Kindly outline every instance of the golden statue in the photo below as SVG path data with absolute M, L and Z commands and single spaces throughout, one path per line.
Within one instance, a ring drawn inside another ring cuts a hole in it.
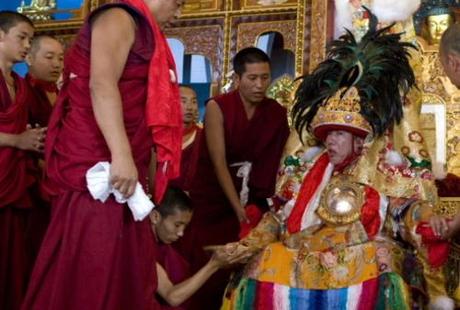
M 56 0 L 31 0 L 30 4 L 26 5 L 24 0 L 22 0 L 20 5 L 17 9 L 18 12 L 28 16 L 31 20 L 38 21 L 45 21 L 51 19 L 51 11 L 56 8 Z
M 427 0 L 423 1 L 420 9 L 417 13 L 416 18 L 419 22 L 419 28 L 420 34 L 429 45 L 435 45 L 439 44 L 442 35 L 449 26 L 455 22 L 453 13 L 451 8 L 454 4 L 452 0 Z
M 430 44 L 439 44 L 443 33 L 452 23 L 453 25 L 454 20 L 451 14 L 442 14 L 438 15 L 431 15 L 427 16 L 426 20 L 426 24 L 428 37 L 426 38 Z

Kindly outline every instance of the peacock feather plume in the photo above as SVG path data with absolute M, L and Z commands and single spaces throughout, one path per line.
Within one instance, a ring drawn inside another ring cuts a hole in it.
M 292 113 L 294 125 L 300 136 L 303 130 L 310 130 L 310 124 L 321 106 L 326 104 L 328 100 L 338 92 L 344 90 L 342 96 L 351 88 L 355 87 L 358 91 L 360 102 L 360 113 L 371 125 L 375 136 L 379 136 L 394 124 L 399 122 L 403 116 L 403 103 L 408 92 L 415 84 L 415 77 L 409 62 L 410 50 L 416 48 L 413 44 L 401 41 L 401 33 L 390 33 L 389 31 L 393 25 L 377 30 L 378 18 L 365 8 L 370 17 L 368 31 L 358 43 L 352 33 L 348 31 L 338 39 L 333 41 L 329 46 L 326 59 L 310 74 L 303 76 L 295 97 Z

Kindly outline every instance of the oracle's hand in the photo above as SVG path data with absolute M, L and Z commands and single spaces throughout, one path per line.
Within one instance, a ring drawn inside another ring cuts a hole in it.
M 434 215 L 430 218 L 429 222 L 435 236 L 443 238 L 448 238 L 450 234 L 449 233 L 449 227 L 447 219 L 445 217 L 437 215 Z
M 46 133 L 47 127 L 42 128 L 38 127 L 34 128 L 28 124 L 26 130 L 17 136 L 15 146 L 20 149 L 30 151 L 43 152 L 44 146 L 44 142 L 46 137 Z
M 129 198 L 134 192 L 138 181 L 138 172 L 133 159 L 131 155 L 127 155 L 123 156 L 113 156 L 112 159 L 110 175 L 110 181 L 114 189 L 118 190 L 125 198 Z
M 240 242 L 231 242 L 233 243 L 229 243 L 224 246 L 223 251 L 229 255 L 230 259 L 233 263 L 243 263 L 247 262 L 250 257 L 254 254 L 247 245 L 244 244 Z

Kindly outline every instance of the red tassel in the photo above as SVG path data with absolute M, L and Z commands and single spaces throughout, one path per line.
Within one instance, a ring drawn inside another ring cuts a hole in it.
M 425 222 L 420 222 L 416 229 L 416 233 L 420 234 L 422 237 L 422 241 L 423 245 L 427 248 L 428 256 L 428 261 L 431 266 L 435 268 L 439 267 L 445 264 L 447 260 L 449 252 L 449 242 L 439 237 L 434 234 L 433 230 L 429 224 Z
M 374 189 L 370 187 L 365 188 L 366 201 L 362 207 L 361 216 L 361 221 L 367 233 L 370 238 L 374 237 L 377 233 L 379 229 L 381 222 L 379 211 L 380 205 L 380 196 L 378 192 Z
M 263 216 L 263 213 L 257 205 L 253 204 L 252 204 L 245 207 L 245 212 L 249 222 L 241 222 L 240 225 L 240 229 L 239 238 L 241 239 L 247 236 L 252 229 L 258 225 Z

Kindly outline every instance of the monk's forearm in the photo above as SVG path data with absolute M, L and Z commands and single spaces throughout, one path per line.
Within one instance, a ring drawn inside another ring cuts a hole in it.
M 184 302 L 198 290 L 209 278 L 213 274 L 219 269 L 216 263 L 212 260 L 211 260 L 191 277 L 184 281 L 172 287 L 168 294 L 165 296 L 161 296 L 172 306 L 177 306 Z
M 241 207 L 241 205 L 238 194 L 233 183 L 230 173 L 225 162 L 220 161 L 220 162 L 213 163 L 216 173 L 216 175 L 220 185 L 224 192 L 227 198 L 230 202 L 233 208 Z
M 241 208 L 240 202 L 227 165 L 226 157 L 225 134 L 222 111 L 215 100 L 210 100 L 206 108 L 205 123 L 205 136 L 209 152 L 219 184 L 236 212 Z
M 127 156 L 132 156 L 129 142 L 124 125 L 122 105 L 121 98 L 118 87 L 115 83 L 100 82 L 96 81 L 91 81 L 90 86 L 93 109 L 96 121 L 100 129 L 111 152 L 112 158 L 116 156 L 122 157 Z
M 18 135 L 14 134 L 0 133 L 0 147 L 15 147 L 16 149 L 18 142 Z

